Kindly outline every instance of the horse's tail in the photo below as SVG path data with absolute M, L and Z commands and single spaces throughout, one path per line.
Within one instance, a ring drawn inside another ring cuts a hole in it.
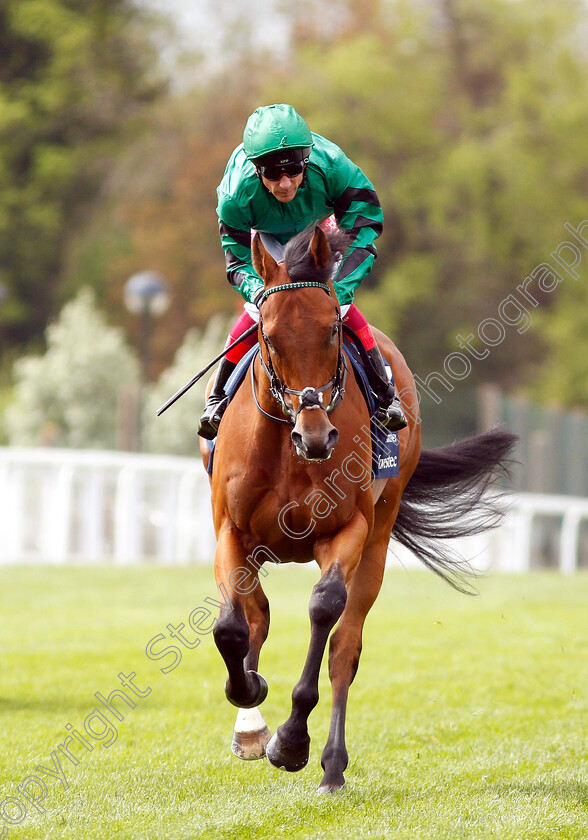
M 499 525 L 505 514 L 503 493 L 487 493 L 497 481 L 508 479 L 511 453 L 517 441 L 517 436 L 501 428 L 494 428 L 483 433 L 436 450 L 423 450 L 416 468 L 403 494 L 392 534 L 401 544 L 408 548 L 430 569 L 460 591 L 472 593 L 465 578 L 474 571 L 466 560 L 438 541 L 477 534 Z

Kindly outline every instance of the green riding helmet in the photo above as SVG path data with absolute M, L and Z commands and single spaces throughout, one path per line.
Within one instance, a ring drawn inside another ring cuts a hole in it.
M 301 161 L 309 156 L 313 145 L 312 135 L 306 121 L 288 104 L 276 104 L 257 108 L 247 121 L 243 138 L 243 148 L 248 159 L 255 163 L 269 163 L 275 156 L 282 161 Z

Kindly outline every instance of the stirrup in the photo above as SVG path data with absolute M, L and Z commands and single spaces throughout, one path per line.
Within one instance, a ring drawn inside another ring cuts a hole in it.
M 376 412 L 376 418 L 384 427 L 390 431 L 399 431 L 407 426 L 407 421 L 404 414 L 401 402 L 398 396 L 394 394 L 393 398 L 387 406 L 380 406 Z
M 205 439 L 210 440 L 214 439 L 217 435 L 220 422 L 228 404 L 228 396 L 220 399 L 211 395 L 205 407 L 204 411 L 200 420 L 200 423 L 197 434 Z

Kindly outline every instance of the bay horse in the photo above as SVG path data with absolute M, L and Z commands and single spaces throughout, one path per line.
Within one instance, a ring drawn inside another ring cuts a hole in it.
M 374 330 L 382 352 L 393 370 L 397 391 L 403 398 L 409 425 L 399 433 L 399 471 L 397 477 L 372 480 L 370 455 L 372 450 L 369 409 L 343 350 L 341 313 L 331 279 L 334 266 L 349 244 L 340 231 L 326 233 L 318 227 L 306 230 L 288 243 L 282 263 L 277 263 L 256 235 L 252 245 L 254 267 L 264 282 L 265 293 L 260 304 L 259 348 L 250 373 L 227 406 L 216 441 L 211 480 L 212 509 L 216 535 L 215 576 L 223 604 L 212 635 L 229 672 L 224 694 L 239 709 L 232 751 L 246 759 L 265 754 L 274 766 L 293 772 L 305 766 L 309 757 L 308 716 L 318 702 L 319 670 L 330 635 L 329 672 L 332 688 L 332 712 L 329 736 L 320 758 L 324 774 L 318 790 L 329 793 L 342 788 L 348 759 L 345 741 L 345 721 L 348 691 L 358 669 L 364 621 L 380 590 L 391 533 L 434 571 L 463 590 L 462 561 L 435 544 L 435 539 L 473 534 L 498 523 L 501 513 L 484 492 L 503 471 L 516 437 L 498 428 L 440 450 L 421 452 L 421 429 L 414 381 L 402 354 L 382 332 Z M 257 670 L 261 649 L 269 630 L 269 605 L 258 576 L 264 561 L 305 563 L 315 559 L 321 573 L 309 599 L 310 641 L 302 673 L 292 692 L 291 714 L 271 738 L 258 708 L 267 693 L 267 683 Z M 211 457 L 206 441 L 200 441 L 205 467 Z

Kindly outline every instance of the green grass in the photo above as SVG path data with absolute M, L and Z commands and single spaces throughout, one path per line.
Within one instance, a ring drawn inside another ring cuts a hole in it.
M 348 719 L 349 764 L 346 789 L 334 796 L 318 796 L 319 763 L 328 728 L 330 696 L 326 673 L 321 679 L 321 701 L 309 720 L 312 739 L 310 764 L 298 774 L 280 773 L 265 761 L 241 762 L 229 754 L 235 712 L 223 697 L 224 667 L 209 635 L 166 676 L 145 654 L 145 644 L 170 623 L 187 622 L 188 613 L 215 592 L 210 568 L 9 568 L 0 570 L 2 676 L 0 686 L 2 788 L 0 798 L 19 796 L 18 786 L 41 765 L 51 767 L 51 754 L 64 739 L 68 722 L 83 733 L 84 720 L 97 705 L 94 692 L 108 693 L 120 685 L 117 673 L 135 671 L 138 688 L 151 687 L 151 694 L 123 713 L 116 742 L 107 748 L 97 742 L 91 753 L 78 746 L 79 765 L 61 759 L 69 789 L 49 776 L 43 814 L 31 809 L 21 825 L 9 827 L 7 838 L 167 840 L 277 838 L 392 838 L 406 840 L 527 840 L 588 837 L 587 691 L 588 687 L 588 577 L 564 578 L 549 574 L 489 578 L 479 582 L 480 597 L 463 597 L 426 572 L 388 572 L 380 597 L 367 620 L 361 667 L 352 690 Z M 308 568 L 271 568 L 265 586 L 272 608 L 272 628 L 260 664 L 271 690 L 262 710 L 272 731 L 288 716 L 290 692 L 301 670 L 308 637 L 307 601 L 316 574 Z M 14 802 L 3 802 L 0 815 L 18 817 Z

